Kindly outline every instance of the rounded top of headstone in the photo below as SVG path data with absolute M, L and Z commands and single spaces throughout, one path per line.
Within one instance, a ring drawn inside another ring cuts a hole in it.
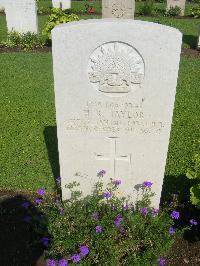
M 92 19 L 76 21 L 65 23 L 60 24 L 54 27 L 52 31 L 51 32 L 53 33 L 62 30 L 67 29 L 71 27 L 77 27 L 90 24 L 96 25 L 94 24 L 108 24 L 112 25 L 114 24 L 118 25 L 127 24 L 132 25 L 136 27 L 140 27 L 141 26 L 145 28 L 150 31 L 153 29 L 162 30 L 168 31 L 178 35 L 182 36 L 182 33 L 177 29 L 173 27 L 168 26 L 157 23 L 144 21 L 139 20 L 127 19 L 110 18 L 107 18 L 103 19 Z

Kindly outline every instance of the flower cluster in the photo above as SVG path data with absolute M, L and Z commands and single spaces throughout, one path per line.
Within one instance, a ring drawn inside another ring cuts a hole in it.
M 120 227 L 121 223 L 123 222 L 123 218 L 121 214 L 118 214 L 115 220 L 114 219 L 114 223 L 116 227 Z
M 112 193 L 110 192 L 104 192 L 103 194 L 103 198 L 104 198 L 108 199 L 112 197 Z
M 177 211 L 176 210 L 172 211 L 171 215 L 170 215 L 172 219 L 177 220 L 179 219 L 180 215 L 181 214 Z
M 100 170 L 97 174 L 98 177 L 103 177 L 106 173 L 106 171 L 104 170 Z
M 46 266 L 56 266 L 57 264 L 56 260 L 52 259 L 48 259 L 46 262 Z M 68 264 L 68 260 L 66 259 L 60 259 L 62 260 L 58 260 L 58 266 L 67 266 Z
M 151 193 L 152 181 L 144 181 L 141 186 L 143 198 L 135 204 L 128 201 L 125 197 L 119 198 L 114 194 L 122 182 L 120 179 L 111 179 L 106 189 L 102 191 L 104 184 L 102 178 L 96 187 L 95 193 L 89 199 L 92 201 L 87 201 L 89 208 L 89 221 L 87 224 L 88 212 L 81 212 L 81 215 L 76 217 L 76 211 L 72 208 L 74 204 L 68 205 L 64 205 L 59 201 L 56 207 L 56 215 L 59 211 L 61 215 L 70 216 L 57 219 L 57 223 L 53 221 L 55 227 L 59 224 L 55 231 L 56 235 L 60 229 L 63 221 L 65 223 L 64 227 L 71 228 L 71 217 L 73 220 L 73 233 L 69 228 L 69 233 L 73 240 L 73 247 L 77 242 L 77 234 L 80 235 L 80 222 L 81 228 L 84 238 L 80 241 L 85 244 L 80 245 L 78 250 L 71 253 L 71 242 L 63 244 L 63 249 L 61 254 L 59 249 L 54 253 L 56 257 L 62 256 L 63 258 L 59 260 L 47 259 L 47 266 L 66 266 L 69 264 L 76 264 L 93 265 L 94 260 L 94 256 L 100 258 L 102 265 L 106 265 L 107 260 L 109 260 L 109 256 L 116 260 L 116 266 L 118 261 L 122 261 L 122 256 L 126 250 L 130 250 L 133 244 L 133 239 L 139 247 L 135 257 L 143 262 L 143 259 L 148 265 L 149 258 L 155 259 L 155 249 L 146 246 L 145 239 L 150 234 L 157 233 L 158 250 L 156 252 L 156 262 L 159 266 L 163 266 L 167 264 L 166 258 L 161 257 L 165 247 L 171 243 L 174 236 L 178 230 L 173 225 L 181 216 L 178 210 L 169 208 L 172 212 L 168 213 L 168 210 L 151 207 L 150 198 L 153 193 Z M 49 244 L 50 240 L 46 235 L 40 241 L 46 248 Z M 42 201 L 45 193 L 44 189 L 38 190 L 39 200 Z M 77 202 L 80 210 L 84 210 L 85 202 L 81 200 Z M 147 249 L 148 255 L 143 255 L 140 259 L 140 246 L 143 250 Z M 189 221 L 191 226 L 195 226 L 199 223 L 196 220 L 191 218 Z M 104 178 L 106 170 L 100 170 L 97 175 Z M 118 243 L 122 244 L 120 254 L 118 254 Z M 23 207 L 27 209 L 29 205 L 24 203 Z M 62 232 L 64 236 L 68 237 L 67 232 Z M 145 228 L 145 233 L 139 228 Z M 123 246 L 128 248 L 123 252 Z M 109 244 L 110 246 L 108 252 L 106 249 Z M 58 178 L 57 183 L 60 184 L 60 178 Z M 170 207 L 177 208 L 175 204 Z M 53 244 L 51 244 L 50 249 L 53 249 Z M 115 253 L 115 258 L 111 256 Z M 83 234 L 86 229 L 86 235 Z M 151 225 L 154 223 L 156 227 Z M 106 250 L 106 257 L 104 251 L 104 250 Z M 128 251 L 126 256 L 129 256 Z M 86 256 L 86 261 L 83 260 Z M 55 249 L 58 247 L 54 245 Z M 68 257 L 66 254 L 70 254 Z
M 35 203 L 38 204 L 42 203 L 43 199 L 44 196 L 46 192 L 44 188 L 41 188 L 37 190 L 37 193 L 39 197 L 37 199 L 36 197 Z
M 85 245 L 84 245 L 82 246 L 81 246 L 79 250 L 80 252 L 81 253 L 74 254 L 71 256 L 69 260 L 65 259 L 65 258 L 58 260 L 58 266 L 67 266 L 69 261 L 70 261 L 74 264 L 76 264 L 80 261 L 82 260 L 80 259 L 86 257 L 89 253 L 90 252 L 89 248 Z M 46 262 L 46 266 L 55 266 L 57 265 L 57 261 L 52 259 L 48 259 Z
M 113 180 L 112 183 L 116 186 L 120 185 L 121 184 L 121 180 Z
M 171 235 L 175 234 L 175 228 L 171 227 L 169 229 L 169 234 Z
M 150 187 L 154 184 L 152 182 L 148 181 L 144 181 L 143 183 L 143 187 L 146 188 L 152 188 Z
M 167 264 L 167 262 L 165 258 L 160 257 L 158 260 L 158 262 L 159 266 L 163 266 Z
M 152 216 L 154 217 L 158 215 L 159 211 L 159 209 L 155 208 L 153 208 L 152 211 Z
M 145 216 L 148 214 L 148 210 L 145 206 L 144 208 L 140 208 L 140 213 Z
M 101 233 L 103 229 L 101 225 L 100 227 L 99 225 L 95 227 L 96 234 L 97 233 Z
M 198 225 L 198 222 L 194 219 L 190 219 L 189 221 L 191 225 L 196 225 L 194 226 Z

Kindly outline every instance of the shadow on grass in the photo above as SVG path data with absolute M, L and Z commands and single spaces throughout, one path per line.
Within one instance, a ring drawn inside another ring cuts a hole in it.
M 0 241 L 1 247 L 0 254 L 0 265 L 11 266 L 45 265 L 41 257 L 45 249 L 45 245 L 42 240 L 43 237 L 48 237 L 47 224 L 47 219 L 26 197 L 19 195 L 16 196 L 12 197 L 5 196 L 0 198 Z M 41 259 L 38 261 L 39 257 Z
M 179 201 L 181 202 L 185 202 L 189 200 L 189 190 L 191 183 L 189 179 L 184 175 L 179 175 L 181 176 L 165 176 L 163 186 L 161 198 L 161 202 L 167 201 L 168 203 L 170 199 L 169 198 L 171 194 L 178 194 L 179 196 Z
M 177 197 L 179 207 L 175 207 L 180 213 L 180 219 L 176 221 L 175 220 L 176 227 L 181 228 L 190 227 L 190 229 L 184 231 L 183 238 L 189 242 L 193 242 L 200 241 L 200 210 L 198 210 L 195 206 L 190 203 L 190 188 L 192 185 L 193 181 L 188 179 L 185 175 L 182 175 L 178 176 L 165 176 L 164 180 L 162 193 L 161 198 L 161 205 L 164 205 L 166 203 L 169 205 L 173 197 Z M 194 219 L 198 221 L 198 226 L 190 226 L 190 224 L 190 219 Z
M 191 35 L 183 35 L 183 43 L 184 43 L 188 44 L 191 49 L 196 49 L 197 45 L 197 36 Z
M 55 179 L 60 176 L 59 158 L 58 150 L 57 135 L 57 127 L 55 126 L 49 126 L 44 129 L 44 136 L 47 149 L 49 161 L 51 165 L 52 171 L 53 174 Z

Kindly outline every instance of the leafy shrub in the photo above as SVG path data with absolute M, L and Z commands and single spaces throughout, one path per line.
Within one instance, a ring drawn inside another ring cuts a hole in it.
M 190 199 L 193 205 L 196 205 L 199 209 L 200 207 L 200 154 L 196 154 L 193 159 L 193 168 L 187 170 L 186 176 L 190 179 L 193 180 L 193 185 L 190 189 Z
M 170 209 L 158 209 L 150 207 L 152 194 L 151 187 L 152 183 L 148 181 L 144 182 L 141 186 L 142 200 L 138 201 L 135 206 L 129 202 L 126 198 L 120 198 L 118 188 L 121 182 L 120 180 L 111 180 L 104 191 L 103 187 L 103 174 L 102 174 L 92 195 L 82 198 L 76 182 L 68 186 L 71 191 L 71 200 L 64 202 L 58 200 L 55 202 L 44 202 L 40 207 L 41 211 L 47 214 L 49 218 L 48 232 L 52 236 L 48 250 L 46 250 L 46 257 L 50 258 L 47 265 L 53 265 L 54 259 L 64 261 L 68 260 L 69 263 L 81 260 L 80 265 L 105 265 L 109 266 L 118 265 L 155 265 L 160 256 L 164 256 L 173 243 L 175 230 L 172 226 L 174 219 L 179 219 L 179 212 L 174 210 L 171 214 L 171 219 L 167 211 Z M 160 260 L 165 260 L 161 257 Z
M 200 5 L 193 7 L 190 9 L 191 13 L 194 18 L 200 18 Z
M 146 15 L 144 16 L 151 15 L 153 13 L 154 3 L 152 0 L 147 0 L 145 1 L 144 1 L 138 9 L 138 13 L 141 15 Z
M 172 6 L 166 11 L 165 15 L 170 17 L 179 16 L 181 13 L 181 8 L 177 6 L 173 7 Z
M 2 43 L 4 47 L 11 48 L 17 48 L 15 47 L 22 49 L 29 50 L 37 48 L 40 48 L 44 46 L 44 43 L 40 37 L 36 34 L 30 32 L 24 33 L 20 33 L 13 31 L 9 32 L 8 31 L 7 39 L 6 41 Z
M 51 12 L 51 8 L 47 7 L 38 7 L 37 11 L 39 15 L 40 14 L 49 14 Z
M 48 38 L 51 39 L 51 31 L 55 26 L 60 24 L 62 23 L 66 23 L 74 21 L 78 21 L 79 19 L 79 17 L 75 14 L 66 14 L 65 11 L 62 10 L 58 8 L 53 8 L 49 17 L 48 16 L 48 20 L 43 32 L 43 34 L 47 35 Z
M 157 16 L 161 15 L 159 16 L 164 16 L 166 11 L 165 10 L 165 9 L 159 7 L 155 7 L 153 11 L 153 15 Z

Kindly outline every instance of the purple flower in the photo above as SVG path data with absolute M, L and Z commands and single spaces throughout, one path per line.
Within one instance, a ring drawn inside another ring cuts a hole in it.
M 102 227 L 98 225 L 98 226 L 95 227 L 96 234 L 97 233 L 101 233 L 103 229 Z
M 171 235 L 175 234 L 175 228 L 171 227 L 169 229 L 169 234 Z
M 129 209 L 129 205 L 128 204 L 124 204 L 122 207 L 123 210 L 125 211 Z
M 98 212 L 94 212 L 92 215 L 92 219 L 96 221 L 97 220 L 99 219 L 99 215 Z
M 80 255 L 76 254 L 75 254 L 71 256 L 72 262 L 74 263 L 78 263 L 81 259 Z
M 86 246 L 81 246 L 80 249 L 80 253 L 84 258 L 89 252 L 89 248 Z
M 152 211 L 152 216 L 154 217 L 158 215 L 159 209 L 153 208 Z
M 68 264 L 68 260 L 64 259 L 62 259 L 58 261 L 58 266 L 67 266 Z
M 61 183 L 61 177 L 57 177 L 56 180 L 57 184 L 60 185 Z
M 100 170 L 97 174 L 98 177 L 103 177 L 106 173 L 106 171 L 104 170 Z
M 42 199 L 37 198 L 35 201 L 36 204 L 40 204 L 42 201 Z
M 140 213 L 145 216 L 147 215 L 148 211 L 149 210 L 145 207 L 146 208 L 140 208 Z
M 175 210 L 176 211 L 172 211 L 171 215 L 170 215 L 172 219 L 178 220 L 180 216 L 180 213 L 179 212 Z
M 123 218 L 121 214 L 118 214 L 114 222 L 114 223 L 116 227 L 120 227 L 121 223 L 123 220 Z
M 28 209 L 29 205 L 30 207 L 30 202 L 25 202 L 20 205 L 26 209 Z
M 189 221 L 191 225 L 198 225 L 198 222 L 194 219 L 190 219 Z
M 121 180 L 113 180 L 112 183 L 117 186 L 121 184 Z
M 30 222 L 31 221 L 31 217 L 27 215 L 28 216 L 25 216 L 23 220 L 26 222 Z
M 108 199 L 112 196 L 111 192 L 104 192 L 103 195 L 104 198 Z
M 44 237 L 40 239 L 40 242 L 46 247 L 48 247 L 49 243 L 49 241 L 50 241 L 48 237 Z
M 45 193 L 45 189 L 43 188 L 41 188 L 37 190 L 37 194 L 40 196 L 44 196 Z
M 154 184 L 152 182 L 148 181 L 144 181 L 143 183 L 143 187 L 148 188 L 152 188 L 150 187 Z
M 52 259 L 47 259 L 46 262 L 46 266 L 56 266 L 56 261 Z
M 166 259 L 160 257 L 158 260 L 158 262 L 159 266 L 163 266 L 166 265 L 167 261 L 166 263 Z

